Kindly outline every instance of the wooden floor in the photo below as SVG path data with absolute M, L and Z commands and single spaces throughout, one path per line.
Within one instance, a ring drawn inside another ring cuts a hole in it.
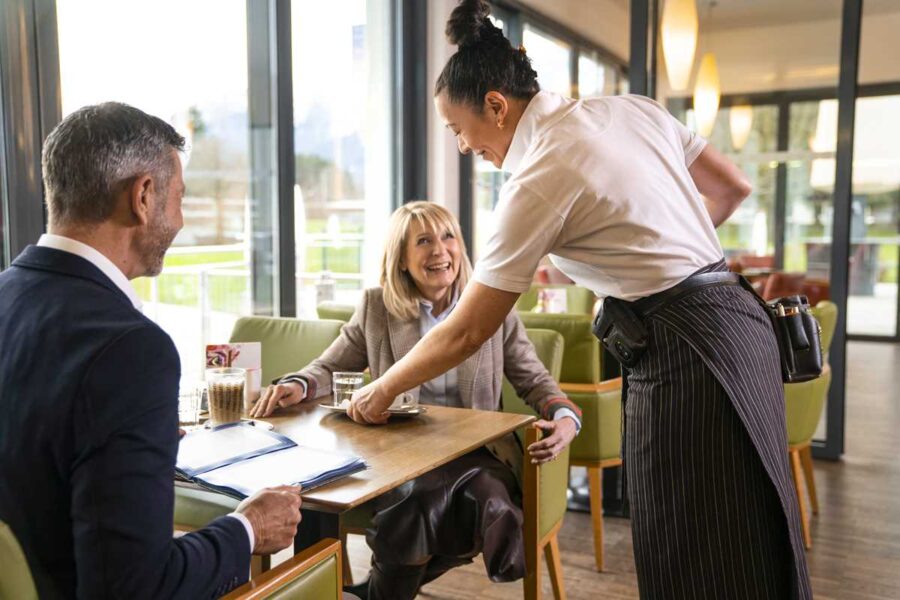
M 900 600 L 900 345 L 854 342 L 849 345 L 846 451 L 842 462 L 815 461 L 815 472 L 821 511 L 811 522 L 813 546 L 808 555 L 815 597 L 820 600 Z M 601 574 L 594 571 L 589 515 L 569 512 L 559 535 L 567 597 L 571 599 L 632 599 L 638 596 L 633 560 L 629 520 L 606 518 L 607 571 Z M 522 597 L 522 583 L 493 584 L 486 576 L 478 558 L 474 564 L 451 571 L 421 590 L 420 598 L 445 599 L 513 599 Z M 370 553 L 361 536 L 350 536 L 350 557 L 357 582 L 367 575 Z M 544 565 L 544 598 L 553 598 Z

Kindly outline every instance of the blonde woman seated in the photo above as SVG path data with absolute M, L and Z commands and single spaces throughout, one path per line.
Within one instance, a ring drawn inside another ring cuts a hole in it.
M 420 586 L 482 553 L 487 571 L 493 581 L 511 581 L 524 576 L 524 553 L 516 471 L 521 463 L 522 450 L 513 434 L 442 466 L 376 499 L 373 526 L 367 533 L 367 542 L 373 551 L 372 568 L 367 589 L 353 590 L 367 598 L 414 598 Z M 298 372 L 284 376 L 266 390 L 253 416 L 266 416 L 276 409 L 330 393 L 332 372 L 369 370 L 375 379 L 408 352 L 430 329 L 448 316 L 472 273 L 456 218 L 443 207 L 429 202 L 412 202 L 392 214 L 382 264 L 381 287 L 367 290 L 351 319 L 331 346 L 316 360 Z M 580 424 L 580 410 L 566 398 L 538 358 L 515 311 L 510 312 L 501 329 L 468 360 L 419 388 L 419 403 L 497 411 L 501 409 L 502 378 L 505 374 L 520 396 L 544 418 L 539 423 L 547 436 L 528 450 L 538 463 L 552 459 L 573 439 Z

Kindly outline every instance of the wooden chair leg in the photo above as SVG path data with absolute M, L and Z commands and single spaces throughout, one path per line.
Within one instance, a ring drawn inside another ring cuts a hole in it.
M 340 539 L 342 551 L 342 571 L 343 585 L 348 586 L 353 584 L 353 576 L 349 561 L 349 555 L 347 543 L 347 532 L 342 530 L 340 534 Z
M 558 542 L 558 536 L 554 534 L 544 548 L 545 555 L 555 600 L 564 600 L 566 598 L 560 552 Z
M 803 497 L 802 488 L 803 486 L 801 473 L 802 469 L 799 450 L 791 449 L 789 453 L 792 473 L 797 494 L 800 517 L 805 547 L 811 549 L 811 539 L 806 504 Z
M 587 468 L 589 479 L 589 485 L 590 507 L 593 531 L 594 549 L 596 570 L 602 572 L 604 568 L 603 520 L 602 505 L 602 468 L 599 466 L 591 466 Z
M 817 496 L 817 492 L 814 477 L 812 458 L 811 446 L 807 446 L 800 450 L 800 457 L 803 468 L 807 490 L 809 497 L 813 515 L 817 515 L 819 511 Z
M 539 466 L 532 463 L 526 452 L 523 463 L 523 531 L 526 569 L 526 573 L 523 579 L 523 594 L 525 600 L 541 600 L 540 551 L 539 514 Z M 525 449 L 539 440 L 538 430 L 530 426 L 525 428 Z
M 251 577 L 255 577 L 271 569 L 271 556 L 267 555 L 263 556 L 259 555 L 253 555 L 251 558 L 250 568 L 251 566 Z

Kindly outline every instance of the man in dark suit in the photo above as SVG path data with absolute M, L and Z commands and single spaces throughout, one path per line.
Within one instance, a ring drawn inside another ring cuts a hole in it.
M 203 529 L 173 540 L 173 478 L 178 440 L 177 400 L 180 371 L 178 354 L 169 336 L 140 312 L 140 301 L 128 280 L 161 272 L 164 254 L 183 223 L 181 206 L 184 188 L 179 155 L 185 140 L 167 123 L 123 104 L 110 103 L 83 108 L 66 118 L 46 139 L 43 154 L 43 176 L 49 215 L 49 233 L 27 248 L 0 277 L 0 519 L 8 523 L 23 547 L 41 597 L 207 598 L 222 595 L 248 578 L 250 553 L 268 554 L 291 544 L 300 518 L 299 488 L 285 486 L 260 492 Z

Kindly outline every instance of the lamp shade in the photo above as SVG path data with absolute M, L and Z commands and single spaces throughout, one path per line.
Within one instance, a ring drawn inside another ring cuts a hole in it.
M 752 130 L 753 116 L 752 106 L 743 105 L 730 107 L 730 128 L 732 144 L 735 150 L 739 151 L 743 148 L 747 141 Z
M 720 89 L 718 73 L 715 56 L 711 53 L 706 53 L 702 58 L 695 85 L 693 102 L 698 131 L 704 137 L 709 136 L 713 128 L 720 99 Z
M 661 39 L 666 69 L 670 86 L 675 91 L 687 90 L 696 49 L 698 32 L 698 18 L 695 0 L 665 0 L 661 24 Z

